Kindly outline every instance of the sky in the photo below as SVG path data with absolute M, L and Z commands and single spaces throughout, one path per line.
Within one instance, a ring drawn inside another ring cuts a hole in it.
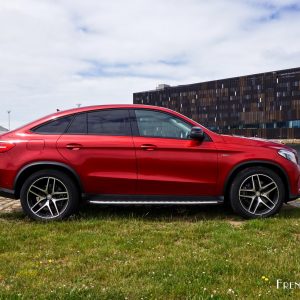
M 99 104 L 120 103 L 132 103 L 132 93 L 153 89 L 160 83 L 175 85 L 192 83 L 229 77 L 296 67 L 300 67 L 300 0 L 153 0 L 0 0 L 0 125 L 8 128 L 8 115 L 7 111 L 11 110 L 11 129 L 60 109 Z

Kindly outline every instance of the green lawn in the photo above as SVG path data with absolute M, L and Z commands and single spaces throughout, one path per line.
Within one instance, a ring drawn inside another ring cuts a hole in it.
M 300 289 L 290 290 L 276 289 L 276 279 L 300 282 L 300 209 L 286 207 L 277 217 L 263 220 L 244 221 L 226 212 L 220 207 L 103 207 L 88 207 L 79 215 L 67 221 L 51 223 L 38 223 L 30 221 L 20 213 L 0 214 L 0 299 L 140 299 L 300 299 Z

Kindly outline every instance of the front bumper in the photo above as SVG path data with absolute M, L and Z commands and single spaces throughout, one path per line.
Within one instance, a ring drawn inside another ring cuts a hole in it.
M 290 176 L 290 181 L 291 187 L 289 197 L 290 198 L 286 201 L 291 201 L 300 198 L 300 167 L 298 164 L 296 170 L 294 177 L 294 181 Z

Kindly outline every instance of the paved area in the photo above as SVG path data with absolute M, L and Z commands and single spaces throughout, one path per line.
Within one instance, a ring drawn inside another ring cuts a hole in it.
M 300 197 L 299 199 L 289 202 L 289 205 L 294 206 L 300 208 Z
M 0 198 L 0 212 L 5 212 L 20 211 L 21 209 L 20 201 L 18 200 L 13 200 L 1 197 Z

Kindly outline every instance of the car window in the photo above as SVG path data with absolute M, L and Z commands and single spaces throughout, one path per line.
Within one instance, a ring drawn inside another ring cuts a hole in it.
M 151 110 L 145 110 L 139 109 L 135 111 L 137 124 L 140 136 L 156 137 L 169 138 L 184 139 L 188 139 L 189 135 L 192 125 L 189 124 L 180 119 L 169 114 Z
M 73 118 L 73 115 L 70 116 L 62 117 L 61 117 L 38 126 L 30 130 L 36 133 L 45 134 L 61 134 L 65 133 L 66 130 L 70 123 Z
M 70 134 L 87 134 L 87 114 L 85 113 L 76 114 L 71 124 L 68 129 L 67 133 Z
M 127 136 L 131 135 L 131 130 L 128 110 L 124 109 L 109 109 L 107 110 L 101 110 L 88 113 L 88 134 L 104 135 L 121 136 Z

